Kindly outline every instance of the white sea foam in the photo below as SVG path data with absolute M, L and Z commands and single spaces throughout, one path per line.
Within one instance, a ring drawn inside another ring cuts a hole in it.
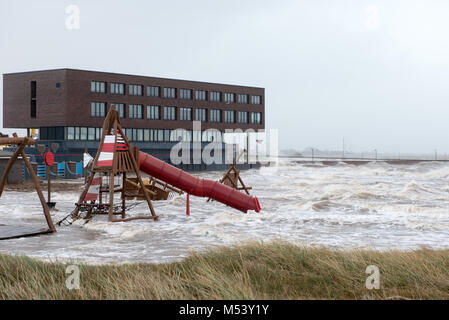
M 435 162 L 406 165 L 394 165 L 383 162 L 372 162 L 363 166 L 346 165 L 342 163 L 330 167 L 321 163 L 303 165 L 283 160 L 276 170 L 265 168 L 241 171 L 246 184 L 253 187 L 252 194 L 257 195 L 262 207 L 262 212 L 244 214 L 217 202 L 206 202 L 206 199 L 191 197 L 191 216 L 186 216 L 186 195 L 174 197 L 167 201 L 153 203 L 161 221 L 133 221 L 126 223 L 109 223 L 106 216 L 97 216 L 89 223 L 78 222 L 69 227 L 61 227 L 56 234 L 45 236 L 1 242 L 0 252 L 24 254 L 46 260 L 68 261 L 73 260 L 91 263 L 158 262 L 174 261 L 186 256 L 192 250 L 199 251 L 218 245 L 238 244 L 253 240 L 264 241 L 279 239 L 303 245 L 322 245 L 334 248 L 370 248 L 382 250 L 393 249 L 411 250 L 424 246 L 435 248 L 449 248 L 449 165 Z M 0 224 L 34 226 L 46 226 L 36 193 L 4 192 L 0 202 Z M 70 213 L 79 195 L 71 192 L 56 192 L 52 197 L 57 203 L 58 211 L 52 213 L 55 221 Z M 148 214 L 148 207 L 142 202 L 131 211 L 132 216 Z M 218 180 L 221 176 L 220 172 L 195 173 L 198 177 Z

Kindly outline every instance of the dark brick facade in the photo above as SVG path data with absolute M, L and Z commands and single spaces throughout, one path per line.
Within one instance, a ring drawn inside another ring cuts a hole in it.
M 3 75 L 3 119 L 5 128 L 75 127 L 102 127 L 103 118 L 91 118 L 91 102 L 106 102 L 108 109 L 111 103 L 124 103 L 126 107 L 126 118 L 122 119 L 122 127 L 129 128 L 175 129 L 181 128 L 192 131 L 192 122 L 186 121 L 180 121 L 180 107 L 189 107 L 193 109 L 193 120 L 196 108 L 217 109 L 222 110 L 221 123 L 212 123 L 208 121 L 202 124 L 202 130 L 213 128 L 223 131 L 227 129 L 251 129 L 260 130 L 265 128 L 264 108 L 265 104 L 264 89 L 260 88 L 199 82 L 108 73 L 67 69 L 6 74 Z M 146 108 L 149 104 L 161 106 L 161 119 L 163 119 L 163 106 L 177 106 L 177 121 L 157 120 L 146 120 Z M 239 111 L 249 111 L 249 123 L 251 112 L 262 112 L 262 124 L 246 124 L 238 123 L 237 115 Z M 195 90 L 217 91 L 222 93 L 222 102 L 217 102 L 195 100 Z M 30 85 L 31 81 L 37 81 L 37 115 L 35 119 L 31 117 L 30 107 L 31 93 Z M 128 108 L 130 104 L 140 104 L 144 106 L 144 119 L 128 119 Z M 91 93 L 91 81 L 107 82 L 107 93 Z M 110 94 L 110 83 L 126 83 L 125 95 Z M 127 89 L 130 84 L 143 85 L 143 96 L 130 96 Z M 163 87 L 178 88 L 178 99 L 163 98 Z M 146 93 L 147 86 L 161 86 L 161 98 L 148 97 Z M 236 123 L 224 123 L 224 110 L 231 110 L 236 111 Z M 179 89 L 189 89 L 193 91 L 191 100 L 179 99 Z M 249 98 L 248 104 L 237 104 L 237 94 L 248 94 Z M 234 93 L 236 101 L 230 104 L 224 103 L 224 93 Z M 257 105 L 251 103 L 251 95 L 261 96 L 261 104 Z
M 54 71 L 7 74 L 3 75 L 3 124 L 4 128 L 34 128 L 63 125 L 66 120 L 66 104 L 67 88 L 63 84 L 60 88 L 56 88 L 56 83 L 65 83 L 66 75 L 66 70 L 54 70 Z M 30 111 L 31 95 L 31 81 L 37 81 L 37 101 L 38 105 L 36 118 L 32 120 Z

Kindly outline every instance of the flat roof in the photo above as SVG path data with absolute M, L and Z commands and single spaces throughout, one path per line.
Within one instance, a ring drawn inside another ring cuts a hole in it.
M 179 81 L 186 81 L 198 83 L 216 85 L 220 85 L 251 88 L 258 89 L 266 89 L 261 87 L 241 85 L 229 84 L 210 82 L 184 79 L 168 78 L 148 76 L 121 73 L 90 70 L 77 69 L 69 68 L 58 68 L 56 69 L 50 69 L 30 71 L 19 72 L 7 73 L 2 74 L 5 75 L 23 74 L 28 73 L 44 72 L 59 71 L 74 71 L 83 72 L 100 73 L 121 76 L 138 77 L 164 80 Z

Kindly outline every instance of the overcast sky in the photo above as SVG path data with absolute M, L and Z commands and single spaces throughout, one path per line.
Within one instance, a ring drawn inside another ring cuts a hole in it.
M 312 146 L 323 149 L 340 149 L 344 137 L 348 150 L 357 151 L 377 149 L 381 152 L 432 152 L 436 148 L 441 153 L 449 152 L 449 1 L 374 1 L 334 1 L 196 0 L 160 1 L 120 0 L 36 1 L 0 0 L 0 73 L 59 68 L 74 68 L 264 87 L 266 91 L 266 127 L 279 129 L 280 147 L 301 149 Z M 71 4 L 78 6 L 80 13 L 80 29 L 68 29 L 66 9 Z

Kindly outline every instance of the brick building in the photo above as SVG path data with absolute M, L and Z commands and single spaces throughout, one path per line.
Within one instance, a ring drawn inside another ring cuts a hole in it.
M 224 129 L 261 130 L 265 128 L 264 108 L 265 100 L 263 88 L 250 87 L 140 76 L 69 69 L 50 70 L 3 74 L 3 123 L 5 128 L 38 129 L 40 142 L 49 144 L 56 141 L 60 144 L 59 157 L 65 156 L 71 160 L 88 148 L 90 152 L 95 153 L 101 133 L 102 124 L 109 107 L 114 107 L 119 111 L 122 125 L 128 138 L 144 151 L 168 161 L 169 149 L 181 138 L 188 141 L 199 138 L 204 143 L 211 141 L 221 141 Z M 193 131 L 193 120 L 201 121 L 202 132 Z

